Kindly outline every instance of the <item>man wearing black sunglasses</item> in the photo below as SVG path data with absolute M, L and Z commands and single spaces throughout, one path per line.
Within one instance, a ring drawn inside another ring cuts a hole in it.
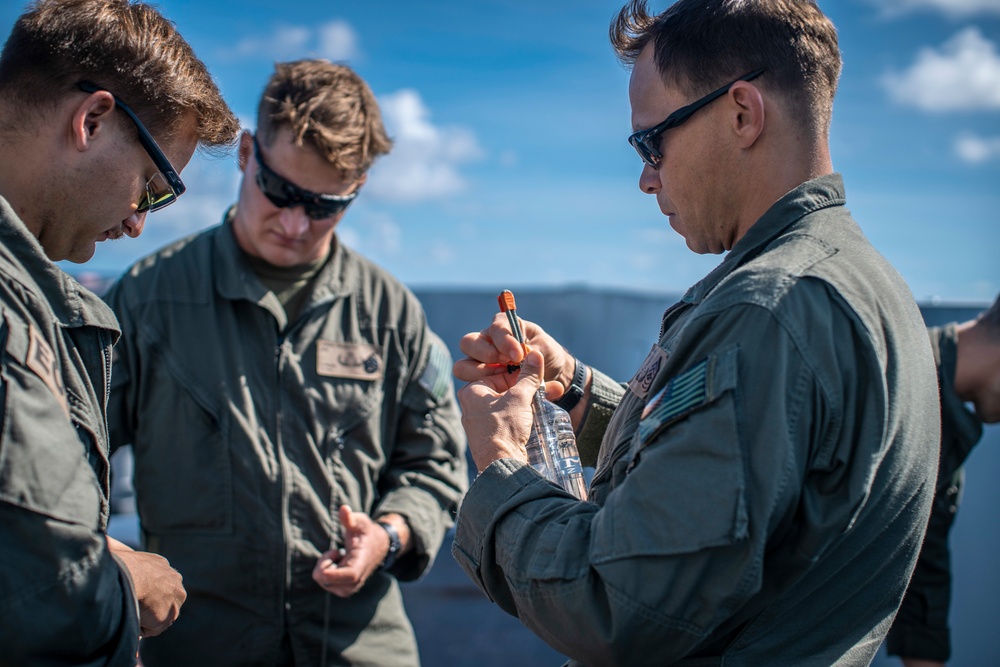
M 919 311 L 902 278 L 872 247 L 846 209 L 842 178 L 833 171 L 827 139 L 841 61 L 835 27 L 810 0 L 681 0 L 659 15 L 649 15 L 645 0 L 632 0 L 611 24 L 612 43 L 620 59 L 631 67 L 632 146 L 643 160 L 639 184 L 695 253 L 728 253 L 719 265 L 665 312 L 659 338 L 630 382 L 622 385 L 583 365 L 532 322 L 522 323 L 532 351 L 526 355 L 502 316 L 464 339 L 455 375 L 471 383 L 458 392 L 471 451 L 480 472 L 460 507 L 453 554 L 485 593 L 579 665 L 866 665 L 871 661 L 902 598 L 922 540 L 933 493 L 937 458 L 939 411 L 933 359 Z M 580 502 L 544 480 L 526 462 L 531 400 L 543 377 L 555 398 L 569 388 L 581 455 L 597 466 L 587 502 Z M 516 380 L 501 369 L 522 363 Z
M 139 513 L 148 546 L 169 559 L 183 574 L 190 593 L 183 614 L 169 632 L 142 642 L 145 665 L 226 666 L 314 664 L 415 665 L 418 660 L 415 638 L 403 608 L 397 579 L 412 580 L 428 570 L 466 487 L 465 444 L 450 379 L 448 350 L 428 327 L 420 303 L 398 280 L 337 240 L 336 228 L 361 191 L 372 162 L 391 148 L 376 101 L 367 84 L 348 68 L 317 59 L 278 64 L 260 100 L 256 135 L 245 131 L 239 143 L 239 166 L 243 174 L 237 202 L 223 215 L 222 223 L 140 261 L 107 295 L 125 332 L 115 365 L 109 416 L 112 447 L 132 443 Z
M 235 139 L 239 126 L 204 66 L 169 21 L 148 5 L 120 0 L 43 0 L 33 3 L 18 19 L 0 54 L 0 398 L 0 663 L 14 665 L 134 665 L 140 636 L 162 633 L 177 617 L 185 596 L 181 575 L 160 555 L 136 551 L 106 536 L 109 508 L 109 450 L 106 415 L 113 343 L 119 338 L 119 326 L 109 307 L 52 263 L 56 261 L 86 262 L 100 241 L 141 234 L 147 213 L 171 202 L 185 190 L 178 175 L 198 145 L 226 145 Z

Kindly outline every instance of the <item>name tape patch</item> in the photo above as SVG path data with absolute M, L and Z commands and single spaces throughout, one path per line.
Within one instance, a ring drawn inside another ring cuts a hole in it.
M 321 376 L 366 380 L 377 380 L 382 378 L 384 371 L 380 347 L 365 343 L 348 343 L 317 340 L 317 374 Z

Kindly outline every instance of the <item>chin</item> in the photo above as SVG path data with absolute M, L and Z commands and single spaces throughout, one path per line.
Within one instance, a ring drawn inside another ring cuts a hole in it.
M 59 258 L 49 257 L 54 261 L 65 260 L 77 264 L 82 264 L 87 262 L 94 257 L 96 249 L 96 244 L 92 244 L 87 248 L 74 248 L 65 258 Z
M 276 267 L 287 268 L 307 263 L 310 259 L 283 248 L 270 248 L 261 253 L 261 259 Z

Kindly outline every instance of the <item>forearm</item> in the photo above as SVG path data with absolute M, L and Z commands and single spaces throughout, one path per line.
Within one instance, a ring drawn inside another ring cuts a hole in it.
M 577 444 L 583 465 L 593 467 L 596 463 L 603 437 L 614 411 L 625 392 L 625 387 L 601 372 L 590 367 L 584 395 L 579 403 L 571 413 L 577 434 Z
M 596 504 L 576 500 L 545 481 L 528 466 L 502 459 L 488 467 L 471 487 L 460 511 L 453 554 L 463 569 L 498 606 L 517 617 L 556 650 L 591 664 L 644 664 L 653 650 L 666 664 L 685 655 L 722 619 L 719 615 L 735 591 L 746 590 L 745 581 L 754 561 L 749 543 L 687 556 L 673 556 L 670 543 L 657 544 L 658 535 L 647 534 L 642 548 L 633 548 L 627 529 L 614 530 L 617 520 Z M 697 594 L 674 595 L 677 590 L 693 591 L 701 573 L 712 564 L 718 567 L 711 587 L 701 586 Z M 616 544 L 624 536 L 625 544 L 618 548 Z
M 104 536 L 77 525 L 61 522 L 0 502 L 0 592 L 0 646 L 4 646 L 3 657 L 9 664 L 106 665 L 127 664 L 136 654 L 139 634 L 138 611 L 128 575 L 111 556 Z

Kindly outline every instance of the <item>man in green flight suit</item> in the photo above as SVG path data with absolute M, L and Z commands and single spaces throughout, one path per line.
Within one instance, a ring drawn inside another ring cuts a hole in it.
M 827 140 L 841 62 L 835 28 L 814 2 L 781 0 L 681 0 L 659 15 L 649 15 L 645 0 L 633 0 L 611 24 L 612 43 L 621 60 L 631 66 L 632 145 L 645 163 L 638 181 L 695 253 L 727 253 L 720 264 L 665 312 L 659 338 L 627 387 L 578 362 L 538 326 L 526 321 L 527 356 L 500 315 L 484 331 L 464 336 L 455 374 L 470 383 L 458 393 L 470 447 L 480 473 L 460 507 L 453 554 L 469 575 L 493 600 L 578 665 L 865 666 L 871 661 L 903 596 L 926 527 L 937 466 L 939 411 L 932 353 L 919 311 L 902 278 L 872 247 L 846 209 L 842 177 L 834 172 Z M 544 480 L 526 462 L 531 400 L 544 375 L 550 394 L 571 410 L 582 455 L 597 463 L 587 502 L 581 502 Z M 502 365 L 520 363 L 519 375 L 507 375 Z
M 202 63 L 168 20 L 148 5 L 120 0 L 43 0 L 33 4 L 17 19 L 0 57 L 0 415 L 0 665 L 135 665 L 139 637 L 159 634 L 174 621 L 185 598 L 181 577 L 162 556 L 134 551 L 106 536 L 109 507 L 109 451 L 105 412 L 111 369 L 111 347 L 120 334 L 116 320 L 108 306 L 52 263 L 61 260 L 83 263 L 93 256 L 97 241 L 140 235 L 148 212 L 171 203 L 185 190 L 179 174 L 198 144 L 219 145 L 233 142 L 240 127 Z
M 449 352 L 428 327 L 422 307 L 412 293 L 385 271 L 338 241 L 335 230 L 364 183 L 371 163 L 390 148 L 375 98 L 365 82 L 347 67 L 318 59 L 278 64 L 260 100 L 256 135 L 245 131 L 239 142 L 239 166 L 243 174 L 237 203 L 224 213 L 221 224 L 178 242 L 137 263 L 106 296 L 122 323 L 123 341 L 118 347 L 108 416 L 112 447 L 132 444 L 135 460 L 134 479 L 145 547 L 168 557 L 183 575 L 189 595 L 184 613 L 168 634 L 143 642 L 142 657 L 147 665 L 266 666 L 301 664 L 416 665 L 419 654 L 397 581 L 414 579 L 429 569 L 467 484 L 464 438 L 451 383 Z
M 901 656 L 905 667 L 942 667 L 951 656 L 952 646 L 948 615 L 951 601 L 951 560 L 948 537 L 958 509 L 964 481 L 964 462 L 983 435 L 983 423 L 1000 423 L 1000 296 L 991 307 L 972 320 L 951 323 L 928 330 L 938 369 L 938 380 L 941 394 L 942 436 L 937 489 L 923 546 L 905 597 L 886 639 L 888 654 Z

